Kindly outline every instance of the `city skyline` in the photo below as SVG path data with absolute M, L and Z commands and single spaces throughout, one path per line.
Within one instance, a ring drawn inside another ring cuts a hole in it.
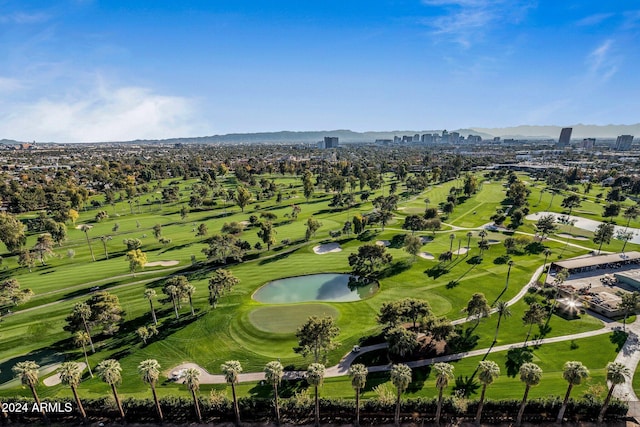
M 70 0 L 51 3 L 7 1 L 0 13 L 0 52 L 5 60 L 0 67 L 0 139 L 70 142 L 169 138 L 231 133 L 344 129 L 363 131 L 402 129 L 444 129 L 509 127 L 521 125 L 637 124 L 638 79 L 633 70 L 638 63 L 637 43 L 640 15 L 630 0 L 608 4 L 592 1 L 581 2 L 454 0 L 301 3 L 286 1 L 264 3 L 219 1 L 212 4 L 203 1 L 138 3 Z

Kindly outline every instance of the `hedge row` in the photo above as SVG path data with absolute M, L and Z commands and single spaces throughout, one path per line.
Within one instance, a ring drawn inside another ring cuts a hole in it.
M 320 402 L 321 419 L 323 423 L 350 423 L 353 419 L 356 404 L 353 400 L 331 399 L 322 398 Z M 183 397 L 165 397 L 160 400 L 165 420 L 176 423 L 185 423 L 196 421 L 193 400 Z M 241 420 L 251 422 L 274 421 L 274 412 L 272 399 L 239 398 Z M 528 422 L 547 422 L 555 419 L 562 402 L 559 398 L 531 399 L 527 404 L 524 417 Z M 403 421 L 431 421 L 435 415 L 436 403 L 435 399 L 411 398 L 403 401 L 401 409 Z M 512 421 L 518 412 L 520 400 L 486 401 L 483 411 L 483 423 L 496 423 Z M 293 399 L 281 399 L 281 415 L 284 422 L 296 424 L 313 423 L 313 402 L 300 402 Z M 383 404 L 376 400 L 365 400 L 361 406 L 361 422 L 365 424 L 378 424 L 392 422 L 395 404 Z M 123 402 L 127 422 L 156 422 L 155 408 L 152 400 L 127 398 Z M 208 422 L 234 421 L 233 403 L 226 399 L 215 403 L 204 397 L 199 399 L 203 418 Z M 118 413 L 112 398 L 82 399 L 89 420 L 96 421 L 118 420 Z M 596 419 L 602 404 L 599 400 L 585 399 L 578 401 L 571 400 L 565 414 L 566 418 L 573 421 L 592 421 Z M 443 420 L 471 420 L 475 415 L 478 401 L 471 401 L 466 404 L 456 403 L 452 398 L 446 398 L 443 405 Z M 67 401 L 72 403 L 73 412 L 52 412 L 48 414 L 50 421 L 64 423 L 77 421 L 78 414 L 74 401 L 67 399 L 48 399 L 47 404 L 59 403 L 62 408 Z M 607 411 L 606 420 L 613 421 L 625 418 L 628 404 L 614 400 Z M 39 419 L 39 413 L 28 412 L 24 413 L 9 413 L 9 419 L 14 422 L 30 424 Z M 32 409 L 33 400 L 22 398 L 3 400 L 4 405 L 15 403 L 26 403 Z

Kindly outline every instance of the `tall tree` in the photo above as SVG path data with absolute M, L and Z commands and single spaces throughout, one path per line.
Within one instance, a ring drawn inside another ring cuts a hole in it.
M 72 314 L 67 320 L 69 323 L 69 330 L 73 331 L 77 330 L 77 323 L 80 323 L 86 334 L 86 337 L 91 348 L 93 353 L 95 353 L 95 348 L 93 342 L 92 343 L 91 331 L 89 323 L 92 316 L 92 312 L 91 308 L 88 304 L 84 303 L 76 303 L 73 308 Z
M 351 385 L 355 391 L 356 397 L 356 415 L 354 425 L 355 427 L 359 427 L 360 421 L 360 394 L 366 383 L 367 376 L 368 370 L 366 366 L 362 364 L 352 364 L 349 369 L 348 373 L 351 380 Z
M 401 326 L 394 327 L 386 332 L 385 337 L 387 341 L 389 353 L 392 355 L 396 355 L 403 358 L 415 350 L 419 344 L 417 340 L 418 337 L 416 333 L 409 330 Z
M 340 329 L 335 325 L 334 320 L 331 316 L 318 317 L 312 316 L 296 331 L 296 336 L 298 340 L 298 347 L 294 348 L 294 351 L 305 356 L 312 354 L 314 358 L 314 362 L 318 363 L 322 357 L 336 346 L 333 339 L 339 335 Z
M 231 385 L 232 391 L 234 410 L 236 421 L 236 425 L 240 426 L 241 422 L 235 386 L 239 380 L 239 376 L 242 371 L 242 367 L 239 361 L 235 360 L 231 360 L 233 361 L 228 361 L 221 365 L 221 369 L 224 375 L 226 382 Z
M 45 421 L 45 422 L 49 421 L 37 393 L 36 387 L 38 384 L 38 370 L 40 367 L 35 361 L 23 361 L 17 363 L 11 368 L 15 376 L 20 379 L 21 384 L 27 386 L 31 391 L 35 401 Z
M 144 296 L 148 299 L 150 306 L 150 310 L 151 312 L 154 325 L 157 325 L 158 323 L 156 315 L 153 304 L 153 299 L 156 298 L 157 294 L 155 290 L 150 288 L 146 288 L 144 292 Z
M 603 420 L 609 405 L 614 390 L 617 385 L 622 384 L 626 381 L 626 379 L 631 377 L 631 370 L 623 364 L 618 362 L 609 362 L 606 367 L 606 379 L 611 384 L 597 420 L 598 425 L 602 425 Z
M 260 224 L 260 229 L 257 234 L 260 239 L 261 239 L 263 243 L 267 245 L 267 250 L 270 250 L 271 246 L 276 243 L 276 237 L 277 232 L 273 225 L 270 221 L 265 221 Z
M 415 262 L 417 256 L 422 246 L 422 242 L 421 238 L 413 235 L 406 235 L 404 241 L 404 250 L 408 253 L 412 255 L 412 262 Z
M 6 245 L 8 252 L 17 252 L 26 242 L 26 238 L 24 230 L 24 225 L 16 216 L 6 212 L 0 212 L 0 240 Z
M 599 244 L 598 250 L 598 254 L 600 254 L 601 248 L 604 243 L 609 244 L 612 237 L 614 233 L 614 225 L 609 223 L 600 223 L 594 233 L 594 237 L 593 239 L 594 243 Z
M 304 171 L 302 181 L 303 179 L 303 192 L 304 196 L 308 203 L 314 191 L 313 176 L 311 172 L 308 169 Z
M 556 419 L 556 423 L 561 423 L 563 419 L 568 403 L 572 389 L 576 385 L 580 385 L 583 381 L 589 377 L 589 371 L 580 361 L 568 361 L 564 363 L 563 372 L 563 377 L 568 383 L 568 387 L 563 402 Z
M 307 219 L 305 236 L 305 240 L 309 241 L 311 237 L 315 237 L 317 230 L 323 225 L 320 222 L 311 216 Z
M 357 253 L 353 253 L 348 256 L 348 260 L 349 264 L 352 268 L 353 274 L 358 276 L 369 277 L 376 274 L 381 267 L 391 263 L 393 259 L 384 246 L 373 244 L 366 244 L 359 247 Z
M 198 422 L 202 423 L 202 417 L 198 399 L 196 392 L 199 390 L 199 381 L 200 371 L 195 368 L 188 368 L 183 375 L 183 380 L 185 385 L 189 390 L 191 392 L 194 403 L 194 406 Z
M 636 204 L 637 205 L 633 205 L 629 206 L 625 209 L 623 213 L 623 217 L 627 218 L 626 228 L 628 228 L 631 221 L 631 220 L 635 220 L 640 214 L 640 206 Z
M 272 361 L 267 363 L 264 370 L 265 376 L 266 381 L 272 385 L 274 398 L 274 403 L 276 418 L 276 422 L 279 426 L 280 422 L 280 413 L 279 402 L 278 387 L 282 379 L 284 371 L 282 364 L 278 361 Z
M 635 312 L 638 308 L 640 304 L 640 293 L 636 291 L 630 293 L 624 293 L 621 298 L 621 302 L 619 305 L 619 309 L 622 309 L 624 313 L 623 324 L 623 331 L 626 332 L 626 322 L 629 315 Z
M 90 225 L 86 224 L 82 224 L 79 228 L 81 231 L 85 233 L 85 235 L 90 252 L 93 261 L 95 261 L 96 260 L 94 255 L 88 233 L 93 227 Z
M 213 274 L 209 281 L 209 302 L 211 306 L 216 307 L 219 298 L 224 291 L 229 291 L 241 281 L 234 276 L 231 271 L 224 269 L 217 269 Z
M 138 368 L 138 372 L 145 383 L 149 384 L 152 392 L 153 398 L 155 403 L 159 421 L 162 422 L 164 417 L 162 411 L 158 398 L 156 391 L 156 384 L 158 380 L 160 373 L 160 365 L 157 360 L 153 359 L 146 359 L 139 363 Z
M 497 340 L 500 327 L 502 318 L 507 318 L 512 315 L 511 311 L 508 306 L 508 302 L 500 300 L 496 302 L 495 309 L 498 316 L 497 324 L 493 342 L 495 344 Z
M 139 269 L 144 267 L 147 263 L 147 258 L 146 254 L 139 249 L 135 249 L 127 252 L 126 254 L 129 264 L 129 270 L 135 278 L 135 272 Z
M 391 381 L 396 388 L 397 393 L 396 398 L 396 404 L 394 422 L 396 426 L 400 426 L 400 417 L 401 395 L 408 387 L 412 379 L 412 372 L 409 366 L 402 364 L 397 364 L 392 366 L 390 374 Z
M 323 384 L 324 376 L 326 371 L 325 366 L 319 363 L 312 363 L 307 370 L 306 377 L 307 381 L 310 385 L 314 387 L 315 403 L 314 408 L 315 422 L 315 426 L 317 427 L 320 425 L 319 416 L 319 403 L 318 388 Z
M 500 373 L 500 369 L 497 363 L 491 361 L 483 360 L 479 362 L 478 371 L 478 378 L 482 385 L 482 389 L 475 420 L 475 424 L 479 426 L 481 421 L 481 417 L 482 413 L 486 390 L 487 386 L 489 385 L 499 377 Z
M 107 242 L 113 239 L 112 238 L 110 235 L 104 235 L 100 237 L 101 243 L 102 241 L 104 251 L 105 259 L 109 259 L 108 253 Z
M 479 323 L 483 317 L 489 317 L 491 309 L 485 296 L 483 293 L 474 293 L 471 298 L 468 302 L 466 307 L 464 310 L 467 314 L 467 319 L 476 318 L 476 327 Z
M 60 367 L 58 373 L 61 384 L 65 385 L 70 387 L 77 405 L 79 411 L 84 421 L 86 421 L 87 417 L 82 403 L 77 392 L 77 388 L 81 379 L 81 369 L 79 364 L 75 362 L 63 362 Z
M 539 218 L 535 225 L 536 232 L 540 235 L 540 240 L 544 240 L 546 236 L 556 231 L 558 226 L 555 224 L 556 220 L 554 214 L 549 214 L 543 216 Z
M 244 212 L 244 209 L 248 204 L 251 199 L 251 194 L 249 190 L 245 187 L 243 186 L 238 186 L 236 190 L 235 198 L 236 204 L 240 207 L 242 212 Z
M 41 265 L 46 266 L 45 259 L 46 257 L 53 254 L 53 247 L 54 243 L 52 238 L 50 234 L 46 233 L 38 236 L 37 241 L 33 248 L 33 251 L 38 254 L 39 260 L 40 258 Z
M 102 381 L 110 385 L 117 406 L 122 420 L 124 420 L 125 416 L 121 401 L 117 392 L 117 386 L 122 382 L 122 369 L 120 363 L 114 359 L 108 359 L 99 363 L 96 368 L 96 372 Z
M 76 331 L 73 336 L 73 340 L 74 344 L 78 347 L 82 347 L 86 365 L 90 374 L 91 378 L 93 378 L 93 374 L 91 368 L 88 358 L 86 349 L 86 345 L 91 343 L 91 339 L 89 335 L 86 331 Z
M 528 332 L 525 341 L 525 346 L 530 336 L 533 325 L 537 324 L 540 325 L 544 321 L 546 314 L 545 310 L 538 302 L 533 302 L 530 306 L 525 312 L 522 319 L 525 325 L 529 325 Z
M 443 393 L 444 389 L 448 386 L 449 382 L 453 380 L 454 376 L 454 366 L 448 363 L 438 362 L 433 365 L 433 369 L 436 375 L 436 386 L 438 389 L 438 397 L 436 413 L 435 418 L 435 424 L 438 425 L 440 424 L 440 420 L 442 407 Z
M 571 194 L 564 198 L 561 203 L 561 207 L 568 209 L 568 215 L 570 216 L 572 212 L 573 208 L 579 207 L 581 204 L 581 198 L 579 195 L 575 194 Z
M 539 366 L 533 363 L 528 362 L 523 364 L 519 369 L 520 379 L 525 385 L 525 389 L 516 420 L 515 426 L 519 427 L 521 424 L 528 396 L 531 387 L 538 385 L 542 377 L 543 371 Z

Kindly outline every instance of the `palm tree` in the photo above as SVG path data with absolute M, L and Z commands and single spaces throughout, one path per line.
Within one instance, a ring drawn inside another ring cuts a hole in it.
M 624 214 L 623 212 L 623 217 L 627 218 L 627 222 L 625 230 L 628 229 L 631 220 L 633 219 L 635 220 L 640 214 L 640 210 L 638 205 L 631 205 L 625 209 Z
M 450 247 L 449 252 L 452 252 L 452 248 L 453 242 L 455 238 L 455 234 L 453 233 L 452 232 L 449 236 L 450 242 Z
M 544 273 L 549 255 L 553 254 L 551 253 L 553 252 L 549 249 L 545 249 L 542 253 L 546 256 L 545 257 L 543 265 L 542 274 L 544 274 Z M 547 278 L 548 276 L 548 271 L 547 273 Z
M 191 285 L 192 284 L 186 284 L 183 289 L 188 298 L 190 306 L 191 314 L 193 317 L 195 314 L 192 299 L 192 297 L 196 290 L 195 286 Z
M 608 407 L 614 390 L 616 386 L 625 382 L 627 377 L 630 377 L 631 371 L 624 364 L 617 362 L 609 362 L 606 367 L 607 373 L 607 381 L 611 384 L 607 395 L 597 419 L 597 423 L 601 425 Z
M 397 389 L 397 394 L 395 414 L 395 425 L 399 426 L 400 421 L 400 417 L 401 395 L 407 388 L 411 382 L 412 376 L 412 372 L 408 365 L 402 364 L 396 364 L 398 365 L 393 365 L 390 373 L 391 381 Z
M 160 365 L 157 360 L 153 359 L 142 360 L 138 366 L 138 372 L 141 376 L 142 380 L 150 386 L 158 415 L 160 422 L 164 421 L 162 412 L 157 395 L 156 391 L 155 386 L 159 377 L 160 371 Z
M 506 292 L 508 289 L 510 273 L 511 269 L 514 264 L 513 260 L 509 260 L 508 263 L 508 271 L 507 273 L 505 287 L 503 292 Z
M 482 411 L 484 402 L 485 394 L 487 386 L 497 379 L 500 374 L 500 369 L 497 363 L 490 361 L 483 360 L 479 362 L 478 373 L 478 377 L 480 381 L 483 385 L 475 421 L 476 425 L 480 425 Z
M 307 369 L 306 377 L 308 383 L 314 387 L 315 395 L 315 408 L 314 412 L 315 416 L 315 426 L 317 427 L 320 425 L 319 416 L 319 406 L 318 391 L 318 387 L 322 385 L 324 379 L 325 371 L 325 365 L 318 363 L 312 363 Z
M 500 300 L 496 302 L 495 310 L 498 316 L 497 324 L 493 342 L 495 344 L 497 340 L 502 317 L 506 318 L 510 317 L 512 314 L 508 306 L 508 302 Z
M 121 401 L 118 395 L 116 386 L 120 384 L 122 379 L 122 369 L 119 362 L 114 359 L 108 359 L 103 361 L 96 367 L 96 371 L 101 380 L 111 386 L 115 401 L 122 419 L 126 418 L 125 416 Z
M 95 258 L 88 235 L 88 231 L 91 230 L 92 226 L 87 224 L 84 224 L 80 225 L 79 229 L 85 233 L 85 235 L 92 259 L 94 261 L 96 261 Z
M 348 373 L 351 378 L 351 383 L 356 393 L 356 416 L 354 426 L 357 427 L 359 426 L 360 404 L 360 393 L 362 389 L 365 385 L 368 371 L 365 365 L 361 364 L 353 364 L 349 369 Z
M 74 396 L 79 411 L 84 421 L 87 418 L 86 413 L 77 392 L 77 386 L 79 385 L 81 378 L 81 369 L 79 364 L 75 362 L 63 362 L 59 369 L 59 377 L 62 384 L 70 387 Z
M 199 423 L 203 422 L 202 421 L 202 417 L 199 405 L 198 396 L 197 398 L 196 392 L 199 388 L 199 381 L 200 371 L 194 368 L 189 368 L 184 372 L 183 377 L 185 386 L 189 389 L 192 395 L 193 400 L 197 418 Z
M 90 374 L 91 378 L 93 378 L 93 374 L 88 359 L 86 348 L 86 344 L 90 344 L 91 340 L 90 336 L 84 331 L 77 331 L 73 337 L 74 345 L 82 347 L 85 360 L 88 370 Z
M 436 386 L 439 390 L 438 394 L 438 398 L 437 407 L 435 418 L 435 424 L 439 426 L 441 413 L 442 405 L 442 400 L 443 390 L 447 387 L 449 383 L 454 377 L 454 366 L 448 363 L 439 362 L 434 364 L 433 368 L 436 373 Z
M 88 342 L 90 345 L 93 353 L 95 353 L 95 348 L 91 338 L 90 330 L 87 322 L 89 318 L 90 318 L 92 314 L 91 309 L 89 305 L 85 303 L 76 303 L 73 310 L 75 315 L 79 317 L 82 321 L 86 334 L 88 338 Z
M 236 424 L 240 426 L 240 416 L 238 404 L 235 387 L 239 379 L 239 375 L 242 371 L 242 367 L 239 361 L 235 360 L 231 360 L 233 361 L 228 361 L 221 365 L 221 369 L 225 377 L 227 383 L 231 385 L 232 389 L 232 393 L 234 406 L 234 410 L 236 419 Z
M 276 422 L 279 426 L 280 422 L 280 415 L 278 393 L 278 386 L 283 376 L 283 368 L 282 364 L 278 361 L 270 361 L 265 367 L 265 377 L 266 381 L 270 383 L 273 387 L 274 399 L 276 418 Z
M 38 385 L 38 370 L 40 367 L 35 361 L 22 361 L 13 366 L 12 370 L 15 376 L 19 378 L 22 384 L 29 387 L 36 403 L 45 421 L 48 419 L 42 406 L 35 387 Z
M 525 385 L 525 390 L 523 398 L 521 402 L 515 425 L 517 427 L 521 425 L 522 418 L 526 404 L 529 391 L 532 386 L 538 385 L 542 377 L 542 369 L 537 365 L 533 363 L 524 363 L 520 368 L 519 372 L 520 374 L 520 379 Z
M 144 293 L 145 297 L 149 300 L 152 317 L 155 325 L 157 325 L 158 324 L 157 319 L 153 305 L 153 298 L 155 298 L 157 294 L 155 290 L 153 289 L 145 289 Z
M 473 235 L 474 234 L 470 231 L 466 234 L 467 238 L 467 251 L 465 255 L 466 256 L 468 256 L 469 253 L 471 248 L 470 247 L 470 240 Z
M 101 242 L 102 241 L 105 257 L 107 259 L 109 258 L 108 253 L 107 246 L 107 242 L 113 239 L 112 238 L 112 237 L 108 235 L 104 235 L 100 237 Z
M 174 310 L 175 314 L 177 320 L 179 320 L 179 316 L 177 304 L 177 300 L 179 299 L 179 290 L 177 286 L 173 285 L 167 285 L 164 289 L 165 293 L 169 296 L 173 305 Z
M 587 368 L 579 361 L 569 361 L 564 364 L 563 371 L 563 378 L 568 382 L 568 386 L 563 403 L 559 411 L 556 421 L 558 423 L 562 422 L 573 386 L 581 384 L 582 380 L 588 378 L 589 372 Z

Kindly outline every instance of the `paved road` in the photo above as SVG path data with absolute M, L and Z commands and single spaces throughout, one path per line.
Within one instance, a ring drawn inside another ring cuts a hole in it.
M 634 323 L 627 325 L 628 338 L 623 347 L 616 357 L 615 361 L 623 364 L 630 369 L 631 375 L 624 383 L 617 386 L 614 390 L 614 396 L 622 400 L 633 402 L 637 402 L 638 398 L 632 386 L 634 374 L 640 360 L 640 316 Z M 637 417 L 640 416 L 640 407 L 637 405 L 630 405 L 630 411 L 629 415 Z

